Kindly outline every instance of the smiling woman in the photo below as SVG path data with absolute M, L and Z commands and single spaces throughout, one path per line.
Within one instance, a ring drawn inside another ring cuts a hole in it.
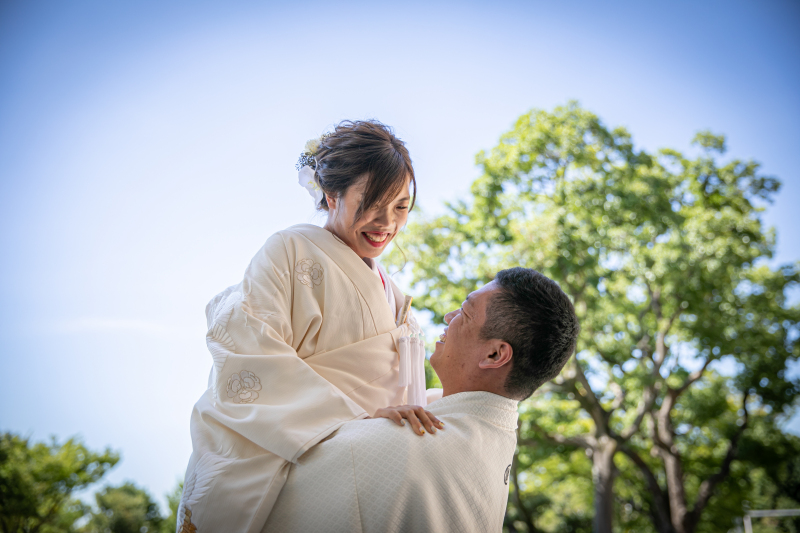
M 410 197 L 407 191 L 410 178 L 405 178 L 402 183 L 405 191 L 390 199 L 382 201 L 383 205 L 368 208 L 359 217 L 358 213 L 363 204 L 370 178 L 364 175 L 342 195 L 338 197 L 326 196 L 329 209 L 329 216 L 325 227 L 343 241 L 361 257 L 365 259 L 377 258 L 407 222 Z
M 407 403 L 424 404 L 424 349 L 413 314 L 402 324 L 397 319 L 406 298 L 375 260 L 404 226 L 415 199 L 416 185 L 408 151 L 386 126 L 374 121 L 340 123 L 333 132 L 308 143 L 300 161 L 300 181 L 315 198 L 315 207 L 329 212 L 325 228 L 304 224 L 274 234 L 252 260 L 241 283 L 222 291 L 206 308 L 208 327 L 206 341 L 213 360 L 209 387 L 196 404 L 191 421 L 193 449 L 185 479 L 185 487 L 178 513 L 179 531 L 261 531 L 288 473 L 289 465 L 347 421 L 374 415 L 380 408 Z M 400 346 L 411 348 L 411 357 L 399 358 Z
M 403 143 L 393 135 L 387 127 L 375 121 L 360 121 L 340 123 L 333 133 L 322 138 L 314 156 L 315 176 L 324 195 L 317 206 L 328 212 L 328 220 L 325 227 L 348 245 L 362 258 L 377 258 L 405 224 L 409 210 L 413 207 L 416 194 L 416 185 L 414 172 L 410 157 Z

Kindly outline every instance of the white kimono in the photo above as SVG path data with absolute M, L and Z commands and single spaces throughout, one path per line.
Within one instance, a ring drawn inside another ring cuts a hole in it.
M 333 533 L 390 533 L 421 532 L 484 533 L 501 531 L 508 497 L 508 478 L 516 444 L 517 402 L 488 392 L 465 392 L 448 396 L 429 404 L 427 408 L 445 423 L 445 429 L 421 436 L 414 434 L 408 426 L 401 427 L 386 419 L 359 420 L 344 424 L 332 437 L 316 445 L 294 465 L 262 533 L 328 532 Z
M 195 405 L 191 419 L 192 453 L 185 477 L 184 492 L 178 512 L 178 531 L 208 533 L 260 532 L 285 481 L 289 465 L 346 422 L 372 415 L 378 408 L 405 403 L 408 392 L 418 398 L 425 385 L 418 382 L 425 352 L 413 316 L 401 327 L 395 325 L 396 310 L 388 306 L 386 289 L 392 289 L 394 300 L 402 304 L 404 296 L 386 276 L 387 288 L 363 260 L 329 231 L 305 223 L 274 234 L 252 260 L 241 283 L 218 294 L 206 307 L 208 325 L 207 344 L 214 360 L 208 389 Z M 409 346 L 412 354 L 401 363 L 400 349 Z M 404 375 L 418 378 L 400 380 L 401 364 Z

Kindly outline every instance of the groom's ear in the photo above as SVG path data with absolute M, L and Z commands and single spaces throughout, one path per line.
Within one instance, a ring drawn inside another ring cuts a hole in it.
M 479 368 L 484 369 L 500 368 L 508 364 L 510 364 L 513 356 L 513 349 L 509 343 L 498 339 L 495 339 L 489 342 L 490 353 L 479 362 Z

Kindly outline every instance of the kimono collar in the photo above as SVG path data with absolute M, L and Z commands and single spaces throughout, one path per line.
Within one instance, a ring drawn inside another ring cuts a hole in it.
M 515 431 L 517 426 L 518 412 L 517 413 L 518 402 L 514 400 L 492 393 L 484 391 L 467 391 L 446 396 L 429 404 L 426 408 L 435 414 L 449 414 L 462 413 L 474 415 L 506 430 Z
M 369 266 L 347 245 L 328 230 L 311 224 L 301 224 L 289 227 L 287 231 L 295 232 L 303 236 L 329 256 L 350 279 L 367 304 L 379 335 L 396 329 L 393 313 L 387 302 L 384 286 Z

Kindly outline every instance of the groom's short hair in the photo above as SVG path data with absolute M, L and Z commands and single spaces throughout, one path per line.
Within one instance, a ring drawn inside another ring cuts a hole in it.
M 557 283 L 535 270 L 521 267 L 515 267 L 498 272 L 494 280 L 499 286 L 499 290 L 490 300 L 481 334 L 484 339 L 500 339 L 509 343 L 513 351 L 511 369 L 503 386 L 510 397 L 519 400 L 527 398 L 541 385 L 557 376 L 575 349 L 579 326 L 573 304 Z

